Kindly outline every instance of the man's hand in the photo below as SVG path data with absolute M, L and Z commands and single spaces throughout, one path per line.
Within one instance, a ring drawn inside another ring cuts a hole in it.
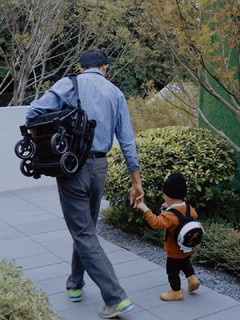
M 139 185 L 132 185 L 130 192 L 130 203 L 131 207 L 133 205 L 135 206 L 136 203 L 139 203 L 143 201 L 144 196 L 144 192 L 142 188 L 141 184 Z
M 144 197 L 144 192 L 142 188 L 140 176 L 139 170 L 134 171 L 136 172 L 131 173 L 132 186 L 130 192 L 130 204 L 131 206 L 136 204 L 137 203 L 142 202 Z

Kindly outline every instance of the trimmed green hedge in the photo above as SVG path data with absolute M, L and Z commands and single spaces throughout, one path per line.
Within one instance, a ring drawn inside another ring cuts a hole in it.
M 14 261 L 8 261 L 4 259 L 0 261 L 0 320 L 60 320 L 66 319 L 57 315 L 52 309 L 49 303 L 48 298 L 45 294 L 37 291 L 36 290 L 33 284 L 30 280 L 22 280 L 22 273 L 19 268 L 16 266 Z
M 207 202 L 215 198 L 219 198 L 224 190 L 228 190 L 228 184 L 234 176 L 236 171 L 236 161 L 234 152 L 224 141 L 207 129 L 192 128 L 186 127 L 167 127 L 163 128 L 150 129 L 137 135 L 136 141 L 139 159 L 141 166 L 141 174 L 142 184 L 146 194 L 145 199 L 146 203 L 153 211 L 157 211 L 162 202 L 162 185 L 165 179 L 172 173 L 177 171 L 182 173 L 186 178 L 188 182 L 189 188 L 187 199 L 192 205 L 198 209 L 206 207 Z M 108 158 L 109 162 L 109 172 L 105 191 L 105 195 L 112 207 L 122 205 L 126 210 L 126 203 L 128 200 L 128 193 L 130 185 L 129 178 L 119 146 L 115 145 L 109 154 Z
M 226 271 L 231 273 L 240 278 L 240 257 L 239 253 L 240 243 L 240 233 L 227 225 L 216 223 L 205 224 L 204 225 L 205 232 L 202 243 L 197 247 L 194 256 L 194 260 L 198 262 L 199 264 L 203 264 L 217 269 L 222 271 Z

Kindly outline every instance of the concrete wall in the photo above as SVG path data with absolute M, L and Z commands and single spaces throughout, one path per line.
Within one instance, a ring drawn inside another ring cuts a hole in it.
M 0 108 L 0 192 L 23 188 L 28 188 L 40 186 L 46 186 L 55 184 L 55 178 L 42 176 L 40 179 L 34 179 L 31 177 L 27 177 L 22 174 L 19 167 L 21 160 L 15 155 L 14 148 L 15 144 L 22 138 L 19 126 L 25 123 L 25 115 L 27 107 L 22 107 L 8 107 Z

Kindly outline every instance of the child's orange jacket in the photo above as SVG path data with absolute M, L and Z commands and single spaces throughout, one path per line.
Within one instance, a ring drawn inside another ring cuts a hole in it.
M 177 216 L 173 213 L 169 211 L 165 211 L 158 216 L 154 215 L 151 210 L 147 210 L 144 214 L 145 217 L 150 226 L 154 229 L 165 229 L 169 232 L 166 233 L 166 237 L 164 246 L 167 256 L 171 258 L 178 258 L 182 259 L 192 255 L 193 251 L 189 253 L 185 253 L 181 250 L 180 249 L 174 238 L 174 233 L 180 222 Z M 172 206 L 172 207 L 177 209 L 178 210 L 184 215 L 186 215 L 186 205 L 182 205 L 184 206 Z M 190 215 L 195 218 L 199 217 L 198 216 L 196 211 L 191 207 L 190 208 Z

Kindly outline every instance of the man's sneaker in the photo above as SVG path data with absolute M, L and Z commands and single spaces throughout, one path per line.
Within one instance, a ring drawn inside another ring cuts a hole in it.
M 82 300 L 83 296 L 83 290 L 81 289 L 69 289 L 68 292 L 69 297 L 72 302 L 77 302 Z
M 124 300 L 118 304 L 110 306 L 106 306 L 102 307 L 99 311 L 99 315 L 103 317 L 108 319 L 117 317 L 125 314 L 134 308 L 134 306 L 131 301 L 132 300 L 127 299 L 125 300 Z

